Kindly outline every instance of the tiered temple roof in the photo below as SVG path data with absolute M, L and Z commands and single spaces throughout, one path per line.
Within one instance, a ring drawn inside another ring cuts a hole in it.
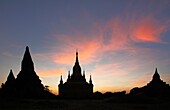
M 83 75 L 82 76 L 82 71 L 79 63 L 78 56 L 78 52 L 76 52 L 76 59 L 75 63 L 73 67 L 73 72 L 70 76 L 70 71 L 68 71 L 68 77 L 66 82 L 64 83 L 63 84 L 62 75 L 61 77 L 59 87 L 59 94 L 61 97 L 72 98 L 85 98 L 90 97 L 93 93 L 93 86 L 91 77 L 90 75 L 90 79 L 89 83 L 87 82 L 86 81 L 85 75 L 85 71 L 83 71 Z

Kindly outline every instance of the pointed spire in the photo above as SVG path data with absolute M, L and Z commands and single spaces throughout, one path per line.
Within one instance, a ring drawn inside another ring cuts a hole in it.
M 156 74 L 158 74 L 158 71 L 156 66 L 155 73 Z
M 90 77 L 89 83 L 92 84 L 91 74 Z
M 62 76 L 61 74 L 60 83 L 61 84 L 63 84 Z
M 10 75 L 13 76 L 14 76 L 13 73 L 12 69 L 10 69 L 9 77 Z
M 74 79 L 78 79 L 82 76 L 81 72 L 81 68 L 79 64 L 78 55 L 78 51 L 76 49 L 76 59 L 75 64 L 73 68 L 73 72 L 72 77 L 76 78 Z
M 79 64 L 78 55 L 78 50 L 76 48 L 76 60 L 75 64 Z
M 160 76 L 156 67 L 155 72 L 153 76 L 153 79 L 151 80 L 156 81 L 160 80 Z
M 32 60 L 31 55 L 29 51 L 29 47 L 27 46 L 26 45 L 26 50 L 24 54 L 23 60 L 22 61 L 21 70 L 30 70 L 28 71 L 32 70 L 31 71 L 33 70 L 34 72 L 34 65 Z
M 9 74 L 7 78 L 7 82 L 9 80 L 15 80 L 14 73 L 13 75 L 12 69 L 11 69 Z
M 14 74 L 13 75 L 12 69 L 11 69 L 9 74 L 7 78 L 7 81 L 5 83 L 6 86 L 11 86 L 15 83 L 15 79 Z

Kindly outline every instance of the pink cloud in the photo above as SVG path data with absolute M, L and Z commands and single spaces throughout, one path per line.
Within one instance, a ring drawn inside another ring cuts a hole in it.
M 134 81 L 133 84 L 135 86 L 141 87 L 146 85 L 149 81 L 148 82 L 139 80 L 140 81 Z
M 67 35 L 54 35 L 57 41 L 61 43 L 54 48 L 60 52 L 56 53 L 52 53 L 52 59 L 55 63 L 62 64 L 72 65 L 74 63 L 75 57 L 75 52 L 77 47 L 79 51 L 80 60 L 81 64 L 89 64 L 91 63 L 100 61 L 102 55 L 109 51 L 117 51 L 124 50 L 122 51 L 132 52 L 131 49 L 136 48 L 134 44 L 132 43 L 145 42 L 155 42 L 160 43 L 165 42 L 162 39 L 161 34 L 168 30 L 169 28 L 170 22 L 166 21 L 162 23 L 157 21 L 154 15 L 147 15 L 137 19 L 135 15 L 125 20 L 122 19 L 124 18 L 118 17 L 114 18 L 111 20 L 102 25 L 99 23 L 93 23 L 96 24 L 91 27 L 93 28 L 89 28 L 91 33 L 87 35 L 82 33 L 78 32 L 73 36 Z
M 109 35 L 109 41 L 107 46 L 106 44 L 106 48 L 110 49 L 110 48 L 114 49 L 117 47 L 119 50 L 121 47 L 125 47 L 128 46 L 134 42 L 156 42 L 161 43 L 163 42 L 161 36 L 161 34 L 165 32 L 169 29 L 170 25 L 170 24 L 169 20 L 163 21 L 162 22 L 158 21 L 154 15 L 150 14 L 148 15 L 146 15 L 140 18 L 137 18 L 136 15 L 134 15 L 126 20 L 120 17 L 115 18 L 110 21 L 107 23 L 103 32 L 103 37 L 101 38 L 105 38 L 104 34 L 105 36 L 108 32 L 107 38 Z
M 141 18 L 139 19 L 141 20 L 135 21 L 134 21 L 135 23 L 133 27 L 131 35 L 132 34 L 134 38 L 134 39 L 138 41 L 149 42 L 157 42 L 161 43 L 162 42 L 161 38 L 161 34 L 166 31 L 167 31 L 169 26 L 170 26 L 170 24 L 166 24 L 169 22 L 166 21 L 162 23 L 158 22 L 158 20 L 156 20 L 155 16 L 151 15 L 147 15 L 149 16 L 145 16 Z

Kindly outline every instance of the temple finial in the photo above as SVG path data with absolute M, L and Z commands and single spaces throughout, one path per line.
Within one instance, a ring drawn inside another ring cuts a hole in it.
M 14 74 L 13 73 L 12 68 L 11 70 L 10 68 L 10 73 Z
M 78 78 L 82 76 L 81 72 L 81 68 L 79 64 L 78 53 L 77 51 L 76 54 L 76 58 L 75 65 L 73 67 L 73 75 L 72 73 L 71 77 L 75 77 Z
M 78 49 L 76 47 L 76 57 L 78 57 Z
M 162 80 L 160 78 L 160 76 L 158 72 L 157 68 L 156 67 L 155 72 L 153 76 L 153 79 L 151 80 L 156 81 Z
M 29 50 L 29 48 L 30 47 L 26 46 L 26 50 Z
M 34 71 L 34 65 L 32 60 L 31 55 L 29 51 L 29 47 L 27 45 L 26 48 L 22 62 L 21 66 L 21 70 L 32 71 Z
M 9 79 L 13 79 L 11 80 L 15 79 L 12 69 L 10 69 L 10 72 L 8 77 L 6 78 Z
M 13 73 L 12 70 L 13 69 L 11 69 L 9 74 L 7 78 L 7 81 L 5 83 L 6 86 L 8 86 L 12 87 L 13 86 L 15 82 L 15 78 Z
M 62 76 L 61 74 L 60 83 L 61 84 L 63 84 Z
M 76 48 L 76 62 L 75 63 L 79 64 L 78 55 L 78 50 Z
M 156 66 L 155 73 L 158 73 L 157 67 Z
M 90 73 L 90 78 L 89 83 L 92 84 L 91 74 Z

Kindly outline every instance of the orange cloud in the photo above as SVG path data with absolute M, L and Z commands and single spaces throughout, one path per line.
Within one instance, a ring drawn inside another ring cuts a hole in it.
M 73 37 L 67 36 L 65 36 L 59 37 L 60 42 L 62 42 L 63 43 L 62 48 L 62 52 L 58 54 L 57 54 L 52 58 L 54 58 L 54 62 L 61 64 L 70 64 L 72 65 L 75 60 L 75 52 L 77 48 L 79 52 L 79 57 L 81 64 L 87 64 L 93 62 L 94 62 L 98 59 L 96 59 L 96 54 L 100 46 L 94 39 L 89 38 L 86 36 L 79 35 L 82 36 L 81 38 L 77 37 L 76 40 L 73 40 Z
M 61 52 L 59 53 L 54 55 L 53 60 L 55 62 L 59 64 L 73 64 L 75 57 L 75 51 L 77 47 L 79 51 L 80 60 L 81 64 L 88 64 L 93 62 L 97 62 L 101 59 L 100 58 L 99 56 L 103 55 L 106 51 L 120 50 L 121 49 L 127 48 L 128 43 L 129 41 L 127 36 L 126 35 L 126 34 L 120 25 L 120 22 L 117 22 L 117 18 L 114 22 L 114 19 L 110 24 L 110 22 L 105 25 L 107 26 L 95 25 L 97 26 L 91 34 L 91 35 L 88 36 L 83 34 L 78 34 L 74 36 L 60 35 L 56 35 L 56 39 L 61 43 L 61 46 L 56 48 Z
M 135 84 L 133 85 L 143 86 L 147 84 L 147 82 L 143 81 L 137 81 L 133 83 Z M 148 80 L 148 82 L 149 82 L 149 81 Z
M 38 75 L 41 77 L 53 77 L 58 76 L 66 72 L 65 71 L 64 69 L 55 69 L 51 70 L 45 69 L 40 69 L 42 70 L 37 70 Z

